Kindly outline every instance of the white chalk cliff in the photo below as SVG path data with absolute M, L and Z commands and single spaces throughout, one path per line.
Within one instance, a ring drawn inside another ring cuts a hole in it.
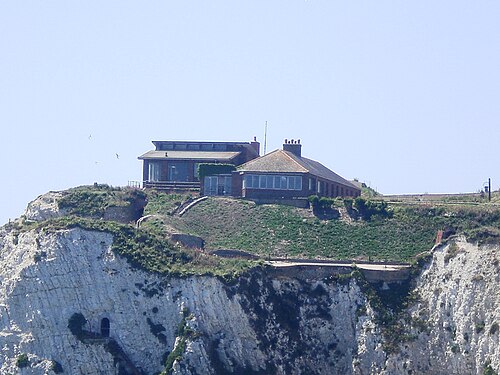
M 401 338 L 395 351 L 387 352 L 383 332 L 384 328 L 357 279 L 299 279 L 290 275 L 272 276 L 262 270 L 257 270 L 229 284 L 213 277 L 175 278 L 155 275 L 135 268 L 111 251 L 112 235 L 79 229 L 48 231 L 41 230 L 16 231 L 7 225 L 0 229 L 0 374 L 45 374 L 102 374 L 135 373 L 153 374 L 164 371 L 167 354 L 186 341 L 171 369 L 172 374 L 387 374 L 483 374 L 486 368 L 500 372 L 500 245 L 476 246 L 460 238 L 434 250 L 432 258 L 416 281 L 415 300 L 406 310 L 408 337 Z M 79 339 L 68 328 L 69 319 L 77 312 L 87 320 L 83 330 L 100 334 L 102 320 L 110 320 L 109 335 L 120 348 L 121 357 L 110 349 L 106 338 Z M 30 220 L 42 220 L 57 214 L 44 207 L 38 214 L 31 204 L 29 214 Z M 177 331 L 181 322 L 189 327 L 191 333 L 187 338 Z M 23 355 L 27 355 L 28 362 L 19 363 Z

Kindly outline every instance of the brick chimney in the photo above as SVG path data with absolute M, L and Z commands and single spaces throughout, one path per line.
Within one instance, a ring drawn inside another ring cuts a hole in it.
M 284 142 L 283 146 L 283 150 L 286 151 L 290 152 L 299 157 L 301 157 L 301 149 L 302 145 L 300 143 L 300 139 L 295 141 L 296 140 L 291 140 L 285 139 Z
M 260 155 L 260 144 L 257 140 L 257 137 L 254 137 L 252 142 L 250 142 L 251 147 L 256 151 L 257 155 Z

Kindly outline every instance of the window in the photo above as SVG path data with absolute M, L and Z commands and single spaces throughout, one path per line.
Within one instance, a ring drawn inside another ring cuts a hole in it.
M 218 195 L 231 195 L 232 187 L 232 176 L 205 176 L 204 181 L 204 191 L 205 195 L 215 196 Z M 246 179 L 244 183 L 246 184 Z
M 168 169 L 168 181 L 189 181 L 189 169 L 188 171 L 189 166 L 188 163 L 184 162 L 169 162 Z
M 281 187 L 281 177 L 279 176 L 274 176 L 274 187 L 277 189 Z
M 273 188 L 274 186 L 274 176 L 270 175 L 268 176 L 266 176 L 266 186 L 269 188 Z
M 267 187 L 266 183 L 267 179 L 266 177 L 268 176 L 259 176 L 259 187 L 260 189 L 264 189 Z
M 300 176 L 267 175 L 245 175 L 244 182 L 244 188 L 261 189 L 284 190 L 302 190 L 302 177 Z
M 151 181 L 160 181 L 161 164 L 157 161 L 150 161 L 148 167 L 148 180 Z
M 217 176 L 205 176 L 204 185 L 204 191 L 205 195 L 209 195 L 212 196 L 217 195 L 217 190 L 218 180 Z
M 174 145 L 173 149 L 176 150 L 186 150 L 187 148 L 187 144 L 185 143 L 174 143 Z

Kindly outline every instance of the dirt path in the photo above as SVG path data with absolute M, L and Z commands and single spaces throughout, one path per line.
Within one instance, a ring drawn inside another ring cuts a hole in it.
M 273 260 L 265 262 L 275 267 L 305 266 L 324 267 L 348 267 L 354 265 L 359 268 L 367 270 L 388 271 L 398 271 L 412 267 L 406 264 L 376 264 L 358 263 L 354 262 L 350 263 L 326 262 L 302 261 Z

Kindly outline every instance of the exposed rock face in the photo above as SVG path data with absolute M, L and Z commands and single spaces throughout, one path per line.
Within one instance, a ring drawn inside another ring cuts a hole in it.
M 58 206 L 58 200 L 64 195 L 60 192 L 49 192 L 38 197 L 33 201 L 29 203 L 25 212 L 25 216 L 27 220 L 37 221 L 41 221 L 62 216 L 65 214 L 64 210 L 61 211 Z
M 166 354 L 184 339 L 177 329 L 180 323 L 186 324 L 192 332 L 172 370 L 174 374 L 451 374 L 482 374 L 484 365 L 489 360 L 493 369 L 500 369 L 500 347 L 498 326 L 500 319 L 499 247 L 487 246 L 479 248 L 463 241 L 436 250 L 432 262 L 418 280 L 419 301 L 408 312 L 422 321 L 420 329 L 414 328 L 414 341 L 401 342 L 400 350 L 390 355 L 384 352 L 382 330 L 366 297 L 356 280 L 314 279 L 304 281 L 288 277 L 272 277 L 258 270 L 229 285 L 213 277 L 165 278 L 134 269 L 123 259 L 111 252 L 112 237 L 107 234 L 76 229 L 48 233 L 32 231 L 16 234 L 3 228 L 0 233 L 0 374 L 16 373 L 19 369 L 16 361 L 22 353 L 28 354 L 29 364 L 20 371 L 24 374 L 51 374 L 56 360 L 67 374 L 118 374 L 120 365 L 115 365 L 116 351 L 110 350 L 106 337 L 105 319 L 110 320 L 109 335 L 114 339 L 130 362 L 147 374 L 163 371 Z M 96 334 L 94 339 L 79 340 L 68 330 L 68 322 L 73 313 L 81 313 L 88 321 L 82 329 Z
M 405 344 L 401 354 L 390 358 L 387 365 L 390 373 L 409 374 L 482 374 L 485 364 L 490 363 L 491 368 L 500 371 L 500 247 L 489 245 L 477 247 L 460 238 L 457 242 L 435 251 L 431 266 L 419 278 L 417 288 L 421 301 L 411 309 L 413 316 L 419 318 L 427 327 L 430 334 L 420 334 L 416 340 Z

